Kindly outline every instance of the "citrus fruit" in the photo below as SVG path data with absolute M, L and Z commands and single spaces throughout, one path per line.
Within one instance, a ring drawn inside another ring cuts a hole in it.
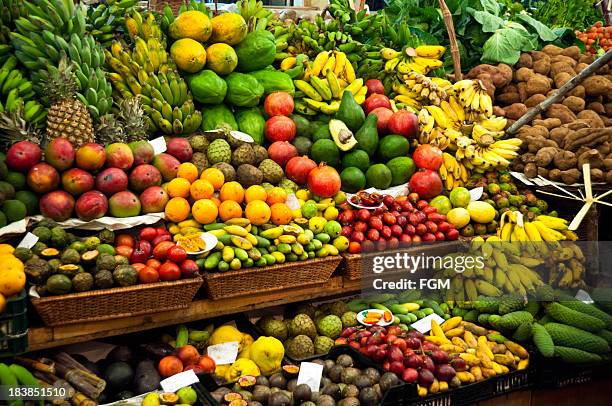
M 215 221 L 217 217 L 218 213 L 218 208 L 216 204 L 210 199 L 200 199 L 194 203 L 191 210 L 193 216 L 196 221 L 202 224 L 209 224 Z
M 442 214 L 446 214 L 453 208 L 451 202 L 448 197 L 442 195 L 438 196 L 437 196 L 431 200 L 429 204 L 437 209 L 437 212 Z
M 214 188 L 212 184 L 207 180 L 198 179 L 190 185 L 190 193 L 191 197 L 195 200 L 210 198 L 214 195 Z
M 267 223 L 270 219 L 271 215 L 271 211 L 269 206 L 264 201 L 256 200 L 247 204 L 245 211 L 245 216 L 250 220 L 252 224 L 257 225 L 261 225 Z
M 195 182 L 198 178 L 198 169 L 194 164 L 189 162 L 185 162 L 180 165 L 177 172 L 177 178 L 182 178 L 186 179 L 191 183 Z
M 266 202 L 270 205 L 272 205 L 276 203 L 285 203 L 287 199 L 287 195 L 286 191 L 282 188 L 278 187 L 273 187 L 273 188 L 269 190 L 268 189 Z
M 457 228 L 461 228 L 467 225 L 470 221 L 470 214 L 467 209 L 460 207 L 449 210 L 447 214 L 447 220 Z
M 453 189 L 450 193 L 449 198 L 450 196 L 450 201 L 454 207 L 467 207 L 471 200 L 471 196 L 467 188 L 462 187 L 458 187 Z
M 273 223 L 277 225 L 284 225 L 289 223 L 293 218 L 292 212 L 290 208 L 284 203 L 274 203 L 270 208 L 271 215 L 270 218 Z
M 4 296 L 5 295 L 0 294 L 0 315 L 3 312 L 6 306 L 6 300 Z
M 204 180 L 208 180 L 213 186 L 215 190 L 219 190 L 223 185 L 225 181 L 224 174 L 219 169 L 215 168 L 207 168 L 201 174 L 200 178 Z
M 168 184 L 168 194 L 171 198 L 178 197 L 186 198 L 189 197 L 191 184 L 187 179 L 181 178 L 176 178 L 171 180 Z
M 333 206 L 330 206 L 326 208 L 323 214 L 325 219 L 330 220 L 334 220 L 338 217 L 339 213 L 339 212 L 337 208 Z
M 172 197 L 168 202 L 165 208 L 165 215 L 167 220 L 174 222 L 179 222 L 185 220 L 189 215 L 190 207 L 189 203 L 185 198 L 181 197 Z
M 259 200 L 266 201 L 267 197 L 267 193 L 265 189 L 260 185 L 253 185 L 248 188 L 247 189 L 245 193 L 245 199 L 246 203 L 248 203 L 255 200 Z
M 242 186 L 237 181 L 233 181 L 224 184 L 221 188 L 220 192 L 219 197 L 221 201 L 232 200 L 238 203 L 242 203 L 244 199 L 244 190 Z
M 222 221 L 226 221 L 233 218 L 242 218 L 242 209 L 239 203 L 231 200 L 228 200 L 221 202 L 218 209 L 220 217 Z
M 488 203 L 481 201 L 473 201 L 468 204 L 467 209 L 472 220 L 478 223 L 485 224 L 491 222 L 495 217 L 496 212 L 494 208 Z
M 306 189 L 300 189 L 295 193 L 297 198 L 305 201 L 310 199 L 311 197 L 310 192 Z
M 5 254 L 11 254 L 13 253 L 15 249 L 12 245 L 8 244 L 0 244 L 0 255 Z

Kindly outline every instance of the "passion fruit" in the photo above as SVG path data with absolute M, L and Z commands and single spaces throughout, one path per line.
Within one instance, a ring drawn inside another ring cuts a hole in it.
M 243 400 L 241 395 L 239 393 L 233 392 L 231 392 L 224 395 L 224 401 L 230 404 L 231 404 L 231 402 L 238 400 Z
M 282 367 L 282 368 L 284 375 L 288 377 L 288 378 L 292 378 L 297 377 L 297 376 L 299 372 L 299 366 L 291 364 L 287 364 Z
M 170 392 L 159 393 L 159 397 L 160 403 L 161 403 L 165 405 L 174 405 L 179 401 L 179 397 L 177 394 Z
M 256 385 L 256 377 L 250 375 L 246 375 L 239 378 L 238 383 L 241 389 L 249 390 Z

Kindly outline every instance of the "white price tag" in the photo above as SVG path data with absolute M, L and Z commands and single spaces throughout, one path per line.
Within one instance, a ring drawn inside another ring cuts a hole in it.
M 225 365 L 232 364 L 236 359 L 238 355 L 239 346 L 239 342 L 229 342 L 216 345 L 209 346 L 207 349 L 207 355 L 213 359 L 217 365 Z
M 166 143 L 164 138 L 163 136 L 149 141 L 149 144 L 153 147 L 154 151 L 154 154 L 157 155 L 162 153 L 166 151 L 167 149 Z
M 434 313 L 427 316 L 410 325 L 415 329 L 423 334 L 428 333 L 431 329 L 431 320 L 435 320 L 440 326 L 445 320 L 443 318 Z
M 581 289 L 579 289 L 576 294 L 575 297 L 577 299 L 587 304 L 590 304 L 595 303 L 587 292 Z
M 517 172 L 510 172 L 511 175 L 515 178 L 519 180 L 526 185 L 533 186 L 533 182 L 526 177 L 523 173 Z
M 160 384 L 164 392 L 175 392 L 182 388 L 199 382 L 198 378 L 193 370 L 187 370 L 187 371 L 176 374 L 161 381 Z
M 29 232 L 28 232 L 17 246 L 19 248 L 25 248 L 30 249 L 38 242 L 39 238 L 35 235 Z
M 292 210 L 300 209 L 300 204 L 295 194 L 289 194 L 286 200 L 286 205 Z
M 482 197 L 483 191 L 483 187 L 478 187 L 470 190 L 469 191 L 471 197 L 471 201 L 477 201 Z
M 300 363 L 300 368 L 297 380 L 297 385 L 306 384 L 310 387 L 312 392 L 318 392 L 320 388 L 320 383 L 323 371 L 323 365 L 315 363 L 305 362 Z

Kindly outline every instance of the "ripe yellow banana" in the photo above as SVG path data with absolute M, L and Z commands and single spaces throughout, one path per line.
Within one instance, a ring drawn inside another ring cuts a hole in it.
M 320 73 L 324 75 L 327 73 L 327 70 L 334 70 L 336 62 L 336 58 L 335 55 L 331 55 L 321 70 L 321 72 Z
M 356 79 L 356 74 L 354 68 L 349 60 L 348 59 L 344 66 L 344 77 L 349 84 L 355 81 Z
M 415 48 L 416 53 L 419 57 L 428 58 L 438 59 L 442 56 L 446 49 L 442 46 L 436 45 L 422 45 Z
M 388 60 L 394 59 L 399 57 L 403 55 L 401 51 L 397 51 L 391 48 L 381 48 L 380 53 L 383 59 Z
M 339 51 L 335 53 L 335 59 L 336 57 L 335 65 L 333 71 L 333 73 L 337 76 L 338 76 L 343 72 L 345 68 L 345 64 L 348 62 L 346 54 L 342 52 Z
M 323 52 L 318 53 L 313 62 L 312 70 L 311 74 L 314 76 L 318 76 L 321 72 L 323 68 L 326 64 L 329 58 L 330 54 L 328 51 L 323 51 Z

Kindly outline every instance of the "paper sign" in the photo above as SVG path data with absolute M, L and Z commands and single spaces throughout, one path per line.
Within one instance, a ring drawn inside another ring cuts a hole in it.
M 312 392 L 318 392 L 320 388 L 320 383 L 323 371 L 323 365 L 315 363 L 305 362 L 301 362 L 300 367 L 299 374 L 297 380 L 297 385 L 306 384 L 310 387 Z
M 18 245 L 17 247 L 20 248 L 25 248 L 30 249 L 38 242 L 39 238 L 35 235 L 29 232 L 28 232 Z
M 239 346 L 239 342 L 229 342 L 216 345 L 209 346 L 207 349 L 207 355 L 213 359 L 217 365 L 223 365 L 232 364 L 236 359 L 238 354 Z
M 435 320 L 440 326 L 445 320 L 443 318 L 434 313 L 421 319 L 416 322 L 411 324 L 411 328 L 412 327 L 423 334 L 428 333 L 431 329 L 431 320 Z
M 483 191 L 483 187 L 478 187 L 470 190 L 469 191 L 471 197 L 471 201 L 477 201 L 482 197 Z
M 160 384 L 164 392 L 175 392 L 182 388 L 199 382 L 199 378 L 198 378 L 193 370 L 187 370 L 187 371 L 179 373 L 161 381 Z
M 576 294 L 575 297 L 577 299 L 587 304 L 591 304 L 594 302 L 590 296 L 587 292 L 581 289 L 579 289 Z
M 154 154 L 157 155 L 162 153 L 166 151 L 167 149 L 166 143 L 164 138 L 163 136 L 149 141 L 149 144 L 153 147 L 154 151 Z
M 295 194 L 289 194 L 285 202 L 288 207 L 292 210 L 300 209 L 300 204 Z

